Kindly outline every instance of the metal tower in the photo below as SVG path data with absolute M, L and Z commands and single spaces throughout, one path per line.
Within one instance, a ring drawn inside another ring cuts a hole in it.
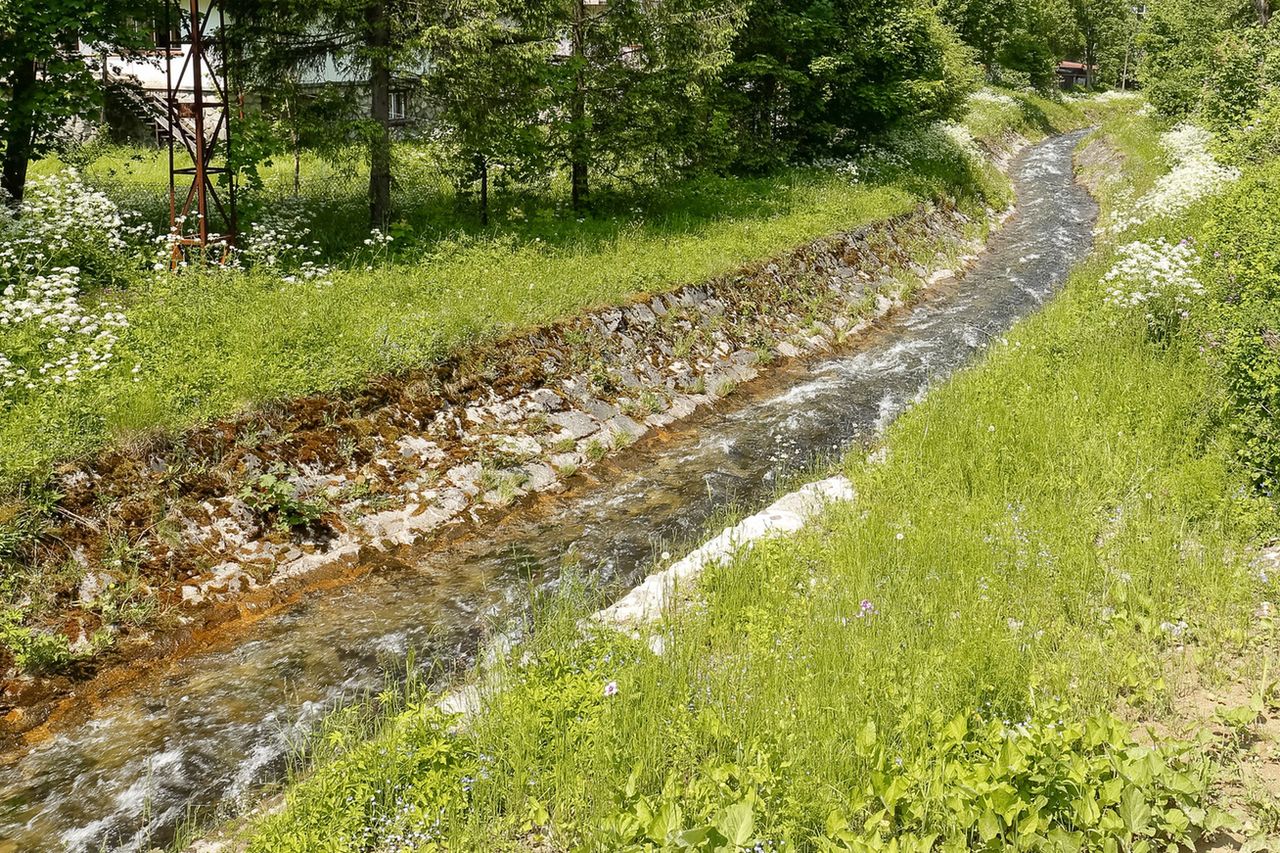
M 192 254 L 226 256 L 225 248 L 234 245 L 237 231 L 235 179 L 230 164 L 233 101 L 228 81 L 226 32 L 216 0 L 165 0 L 165 26 L 171 34 L 176 30 L 186 36 L 187 50 L 171 46 L 166 52 L 166 96 L 171 230 L 176 236 L 173 248 L 173 265 Z M 210 252 L 211 247 L 223 246 L 223 251 Z M 175 76 L 176 59 L 181 60 Z

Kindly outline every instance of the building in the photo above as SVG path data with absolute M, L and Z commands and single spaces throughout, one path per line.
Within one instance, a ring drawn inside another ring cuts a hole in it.
M 173 8 L 171 21 L 159 21 L 148 28 L 152 47 L 124 52 L 103 52 L 96 46 L 80 43 L 80 55 L 100 73 L 108 104 L 103 119 L 114 136 L 150 140 L 163 147 L 173 135 L 188 148 L 194 131 L 197 91 L 205 103 L 206 135 L 213 131 L 224 95 L 238 99 L 237 110 L 258 103 L 254 93 L 223 93 L 224 80 L 211 65 L 211 57 L 219 54 L 222 46 L 218 42 L 224 16 L 214 0 L 198 0 L 198 8 L 204 24 L 199 28 L 208 54 L 193 51 L 193 28 L 190 12 Z M 304 87 L 361 86 L 363 81 L 329 57 L 322 68 L 306 73 L 299 82 Z M 413 112 L 413 93 L 418 80 L 412 76 L 400 78 L 390 94 L 390 116 L 392 123 L 407 123 Z
M 1088 85 L 1091 77 L 1096 80 L 1097 66 L 1086 66 L 1083 62 L 1063 61 L 1057 65 L 1056 72 L 1060 87 L 1064 89 L 1071 89 Z

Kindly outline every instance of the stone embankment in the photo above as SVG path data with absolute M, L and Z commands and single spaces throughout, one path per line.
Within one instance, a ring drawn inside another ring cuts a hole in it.
M 113 633 L 113 662 L 162 657 L 200 640 L 211 628 L 244 619 L 317 582 L 355 575 L 378 554 L 494 517 L 522 498 L 563 490 L 573 474 L 719 400 L 783 360 L 816 355 L 845 345 L 920 289 L 950 278 L 973 257 L 998 214 L 976 223 L 955 209 L 929 208 L 810 244 L 788 255 L 711 281 L 595 312 L 478 347 L 430 371 L 382 379 L 351 395 L 297 400 L 205 427 L 177 439 L 111 452 L 92 463 L 60 472 L 60 523 L 50 536 L 83 571 L 56 625 L 82 651 L 105 631 Z M 10 736 L 36 727 L 49 716 L 48 704 L 94 673 L 90 664 L 78 676 L 39 679 L 10 672 L 0 704 Z M 132 595 L 150 596 L 166 619 L 130 628 L 107 622 L 97 604 L 126 585 Z

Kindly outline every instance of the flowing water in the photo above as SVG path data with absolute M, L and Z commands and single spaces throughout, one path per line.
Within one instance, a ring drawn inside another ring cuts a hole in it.
M 852 351 L 787 369 L 764 391 L 737 398 L 666 441 L 647 441 L 629 452 L 627 460 L 547 506 L 526 508 L 467 542 L 419 552 L 336 592 L 317 593 L 283 616 L 262 622 L 233 647 L 185 659 L 99 710 L 86 722 L 41 744 L 0 776 L 0 851 L 139 849 L 166 842 L 191 810 L 248 799 L 261 783 L 280 777 L 290 738 L 343 698 L 381 685 L 386 664 L 413 650 L 419 660 L 464 661 L 485 629 L 521 609 L 532 589 L 554 585 L 567 554 L 602 583 L 624 585 L 649 568 L 662 543 L 694 537 L 727 506 L 756 506 L 773 496 L 777 477 L 873 435 L 933 381 L 969 361 L 987 342 L 1048 299 L 1090 245 L 1096 206 L 1072 178 L 1071 156 L 1080 132 L 1048 140 L 1024 153 L 1012 170 L 1020 208 L 961 283 L 933 291 L 910 310 L 895 314 Z

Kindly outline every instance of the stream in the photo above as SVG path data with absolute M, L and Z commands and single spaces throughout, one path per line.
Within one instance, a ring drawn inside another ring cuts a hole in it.
M 0 775 L 0 852 L 140 850 L 169 843 L 192 810 L 249 803 L 262 784 L 281 778 L 290 742 L 342 699 L 380 688 L 386 673 L 412 652 L 418 662 L 463 667 L 486 632 L 522 610 L 532 590 L 553 587 L 567 558 L 609 589 L 636 583 L 668 543 L 692 540 L 729 507 L 754 508 L 773 498 L 780 478 L 871 438 L 931 383 L 970 361 L 993 338 L 1048 300 L 1091 246 L 1096 207 L 1086 191 L 1073 181 L 1071 155 L 1084 131 L 1051 138 L 1025 151 L 1011 168 L 1019 207 L 962 282 L 929 290 L 917 304 L 890 316 L 850 350 L 782 367 L 775 378 L 746 389 L 665 440 L 647 440 L 583 476 L 568 496 L 520 509 L 479 536 L 446 546 L 422 547 L 338 590 L 314 594 L 288 612 L 255 625 L 233 646 L 185 658 L 119 695 L 87 721 L 36 746 Z

